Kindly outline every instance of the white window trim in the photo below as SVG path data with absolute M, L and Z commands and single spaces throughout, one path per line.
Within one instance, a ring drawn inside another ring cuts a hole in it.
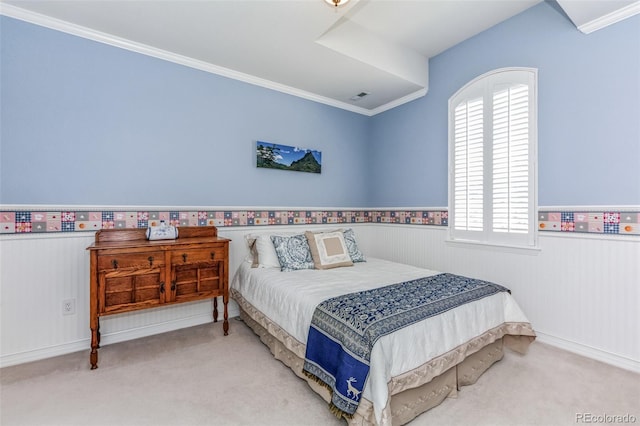
M 536 252 L 540 251 L 537 225 L 538 203 L 538 97 L 538 72 L 537 68 L 519 67 L 509 67 L 493 70 L 475 78 L 460 89 L 450 97 L 448 105 L 448 202 L 449 218 L 447 244 L 456 245 L 472 248 L 492 248 L 514 252 Z M 479 82 L 491 77 L 495 77 L 499 74 L 513 71 L 528 72 L 532 77 L 532 95 L 530 101 L 531 110 L 529 127 L 530 135 L 529 155 L 531 156 L 530 169 L 530 178 L 533 182 L 533 187 L 529 195 L 531 206 L 528 228 L 528 236 L 526 244 L 517 243 L 513 244 L 503 241 L 480 240 L 464 237 L 460 231 L 456 236 L 455 227 L 454 175 L 453 141 L 454 137 L 453 106 L 460 101 L 460 95 L 468 89 L 469 93 L 464 98 L 470 98 L 472 90 L 480 92 Z M 471 90 L 471 86 L 477 86 Z

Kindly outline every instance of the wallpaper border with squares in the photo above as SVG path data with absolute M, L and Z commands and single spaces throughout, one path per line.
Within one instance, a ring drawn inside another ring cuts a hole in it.
M 401 210 L 397 209 L 383 210 L 325 210 L 321 209 L 265 210 L 204 210 L 200 211 L 186 210 L 138 210 L 134 211 L 116 210 L 91 211 L 87 210 L 49 211 L 19 210 L 0 210 L 0 234 L 22 234 L 68 232 L 94 232 L 101 229 L 125 229 L 146 228 L 152 225 L 158 225 L 162 221 L 175 226 L 215 226 L 220 228 L 252 226 L 257 227 L 287 225 L 377 223 L 444 227 L 448 226 L 448 211 L 439 209 Z M 640 212 L 619 210 L 603 211 L 570 211 L 547 209 L 538 211 L 538 230 L 544 232 L 633 235 L 640 235 Z

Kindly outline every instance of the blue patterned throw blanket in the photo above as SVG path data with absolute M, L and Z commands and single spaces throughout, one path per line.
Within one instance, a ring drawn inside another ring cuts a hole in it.
M 335 414 L 351 416 L 356 410 L 369 373 L 370 354 L 374 344 L 379 338 L 402 328 L 468 303 L 508 289 L 493 283 L 446 273 L 360 292 L 348 294 L 326 300 L 316 307 L 310 327 L 303 370 L 308 376 L 325 385 L 332 391 L 331 409 Z

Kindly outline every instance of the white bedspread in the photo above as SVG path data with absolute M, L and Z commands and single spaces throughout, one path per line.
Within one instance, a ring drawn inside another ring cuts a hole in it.
M 291 272 L 282 272 L 276 268 L 252 268 L 246 261 L 239 269 L 231 284 L 248 302 L 300 342 L 306 344 L 309 327 L 316 306 L 322 301 L 335 296 L 434 275 L 439 272 L 369 257 L 367 262 L 357 263 L 353 266 L 326 270 L 303 270 Z M 382 337 L 374 345 L 370 360 L 370 373 L 362 396 L 373 403 L 376 420 L 380 423 L 381 414 L 388 400 L 388 383 L 390 379 L 420 366 L 428 361 L 453 349 L 479 335 L 506 322 L 529 322 L 511 295 L 505 292 L 496 294 L 464 305 Z

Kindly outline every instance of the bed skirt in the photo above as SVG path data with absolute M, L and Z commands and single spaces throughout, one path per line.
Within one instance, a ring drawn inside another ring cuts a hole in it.
M 520 353 L 525 353 L 528 346 L 535 338 L 532 329 L 529 337 L 529 330 L 521 330 L 522 324 L 505 324 L 489 331 L 467 343 L 413 370 L 391 379 L 388 385 L 390 398 L 382 414 L 382 424 L 401 425 L 409 422 L 422 413 L 438 405 L 447 397 L 456 397 L 460 387 L 473 384 L 491 365 L 503 358 L 503 347 L 506 346 Z M 305 380 L 313 390 L 328 403 L 331 399 L 330 391 L 305 375 L 303 371 L 305 347 L 251 305 L 239 293 L 232 291 L 232 295 L 240 307 L 240 317 L 260 338 L 276 358 L 285 364 L 299 377 Z M 363 398 L 352 418 L 346 419 L 349 425 L 376 425 L 372 402 Z

